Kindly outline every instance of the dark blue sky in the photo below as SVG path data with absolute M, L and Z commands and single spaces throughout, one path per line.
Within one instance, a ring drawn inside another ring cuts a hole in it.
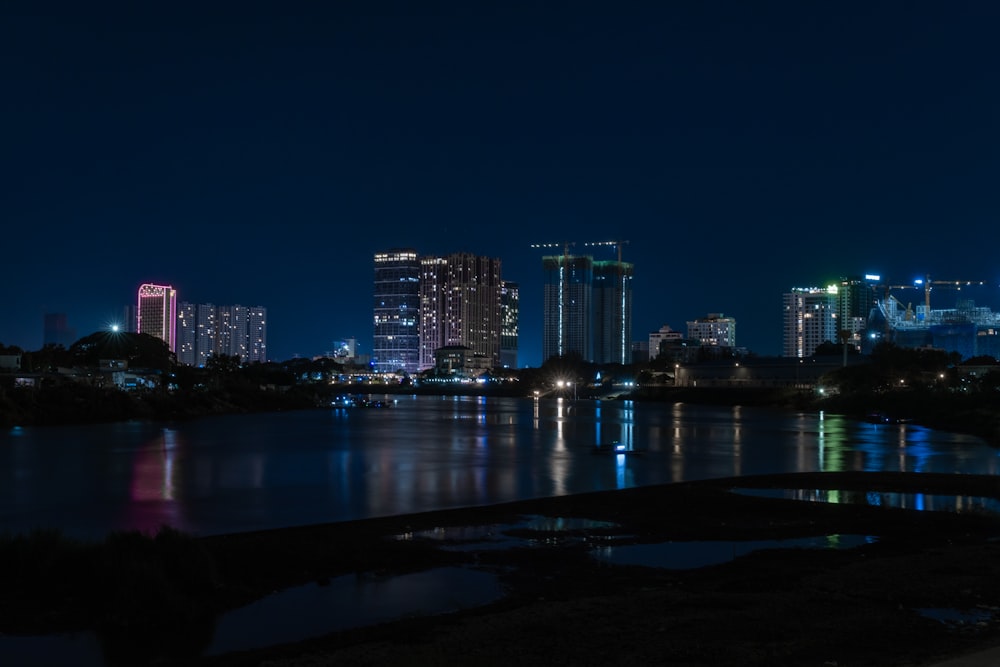
M 335 338 L 354 337 L 371 352 L 373 253 L 402 245 L 426 254 L 466 251 L 502 258 L 504 277 L 522 285 L 522 366 L 541 363 L 541 254 L 531 243 L 625 239 L 623 258 L 635 263 L 633 338 L 668 324 L 683 332 L 686 321 L 717 311 L 737 318 L 737 342 L 765 355 L 781 352 L 781 293 L 854 273 L 875 272 L 904 283 L 919 275 L 1000 284 L 997 256 L 1000 163 L 999 6 L 989 2 L 716 2 L 574 3 L 366 2 L 324 3 L 5 3 L 0 9 L 0 239 L 0 342 L 36 350 L 42 343 L 42 313 L 65 312 L 81 337 L 118 317 L 142 281 L 171 283 L 186 301 L 268 306 L 270 357 L 321 354 Z M 989 288 L 979 302 L 1000 308 L 997 289 Z M 939 290 L 934 306 L 953 306 L 954 295 Z

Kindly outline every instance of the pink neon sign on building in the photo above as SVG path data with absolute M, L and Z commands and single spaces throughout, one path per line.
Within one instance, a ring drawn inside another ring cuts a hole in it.
M 166 342 L 170 350 L 176 352 L 176 291 L 170 286 L 164 286 L 146 283 L 140 286 L 138 292 L 137 317 L 137 332 L 150 334 Z

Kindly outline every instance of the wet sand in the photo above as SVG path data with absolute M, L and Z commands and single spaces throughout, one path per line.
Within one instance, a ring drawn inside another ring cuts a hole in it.
M 1000 481 L 991 476 L 890 473 L 807 473 L 666 485 L 346 523 L 206 538 L 230 572 L 242 571 L 245 600 L 282 588 L 360 570 L 392 574 L 458 564 L 496 571 L 510 593 L 494 604 L 457 613 L 408 619 L 270 648 L 201 659 L 213 667 L 355 665 L 767 665 L 866 666 L 925 665 L 1000 643 L 1000 518 L 983 511 L 930 512 L 851 504 L 833 504 L 737 495 L 731 488 L 825 489 L 1000 497 Z M 589 555 L 595 544 L 653 543 L 682 540 L 760 540 L 837 534 L 875 536 L 874 542 L 850 549 L 784 549 L 759 551 L 723 563 L 687 570 L 606 564 Z M 572 517 L 612 522 L 613 528 L 579 529 L 574 533 L 524 534 L 535 546 L 497 550 L 446 551 L 418 539 L 400 541 L 396 536 L 437 527 L 514 524 L 525 516 Z M 978 622 L 943 622 L 923 609 L 977 613 Z

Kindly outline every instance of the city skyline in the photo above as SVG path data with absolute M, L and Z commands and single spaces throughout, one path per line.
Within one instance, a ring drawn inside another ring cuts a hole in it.
M 42 344 L 44 314 L 63 313 L 79 337 L 115 322 L 140 283 L 169 284 L 191 303 L 267 303 L 269 359 L 322 354 L 338 339 L 355 338 L 363 355 L 372 352 L 371 256 L 386 247 L 415 247 L 429 255 L 464 253 L 501 258 L 503 278 L 519 284 L 520 323 L 519 367 L 542 362 L 543 254 L 534 244 L 565 244 L 575 253 L 591 242 L 625 241 L 622 260 L 634 265 L 632 340 L 719 311 L 739 322 L 738 345 L 765 356 L 781 354 L 782 296 L 795 286 L 826 285 L 846 276 L 877 273 L 900 285 L 921 276 L 986 282 L 976 301 L 1000 307 L 995 156 L 1000 154 L 1000 92 L 993 83 L 999 8 L 990 4 L 884 3 L 809 7 L 795 2 L 597 5 L 441 3 L 432 7 L 377 1 L 363 5 L 207 7 L 201 9 L 55 5 L 0 7 L 0 77 L 5 89 L 2 216 L 5 254 L 0 266 L 0 343 L 36 350 Z M 934 291 L 934 307 L 954 306 L 954 292 Z M 613 248 L 596 248 L 595 261 L 615 259 Z

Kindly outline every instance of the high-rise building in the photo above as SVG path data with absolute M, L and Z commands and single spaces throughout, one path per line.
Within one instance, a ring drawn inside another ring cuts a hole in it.
M 244 359 L 248 356 L 248 308 L 238 305 L 218 306 L 218 327 L 216 337 L 216 352 L 223 355 L 234 356 Z
M 381 373 L 392 373 L 399 371 L 414 373 L 420 369 L 419 325 L 420 321 L 420 287 L 421 265 L 417 253 L 410 249 L 396 249 L 374 254 L 374 338 L 372 352 L 372 366 L 375 371 Z
M 46 313 L 43 317 L 43 345 L 60 345 L 68 349 L 76 340 L 76 331 L 67 325 L 67 317 L 65 313 Z
M 196 365 L 197 319 L 197 308 L 194 303 L 182 302 L 178 305 L 177 324 L 177 347 L 176 354 L 178 363 L 192 366 Z
M 239 305 L 225 306 L 216 306 L 212 304 L 194 304 L 183 302 L 178 309 L 178 362 L 194 366 L 205 367 L 209 357 L 216 354 L 239 357 L 242 363 L 267 361 L 266 347 L 267 335 L 267 309 L 261 306 L 245 307 Z
M 837 332 L 838 286 L 832 285 L 826 288 L 794 288 L 783 296 L 784 305 L 783 350 L 783 357 L 807 357 L 812 355 L 822 343 L 838 341 Z
M 175 290 L 170 286 L 164 286 L 146 283 L 140 286 L 138 292 L 136 331 L 152 335 L 166 342 L 170 351 L 176 351 L 177 295 Z
M 592 361 L 602 364 L 630 364 L 632 359 L 631 329 L 633 264 L 619 261 L 595 261 L 593 265 L 593 294 L 594 356 Z
M 518 360 L 519 297 L 519 287 L 518 283 L 502 280 L 501 295 L 500 366 L 504 368 L 517 368 Z
M 197 331 L 195 345 L 195 360 L 193 365 L 200 367 L 205 367 L 209 357 L 216 353 L 216 342 L 218 327 L 218 309 L 212 303 L 207 304 L 198 304 L 197 309 Z
M 635 265 L 621 261 L 620 253 L 617 261 L 595 261 L 591 255 L 571 255 L 564 249 L 563 255 L 543 257 L 543 361 L 555 356 L 577 355 L 588 362 L 627 364 L 632 362 L 632 282 Z M 617 245 L 620 251 L 620 242 L 611 242 L 586 245 Z
M 120 331 L 131 333 L 135 333 L 138 331 L 137 326 L 137 321 L 138 317 L 137 312 L 137 308 L 135 304 L 126 304 L 123 309 L 123 320 L 120 326 Z
M 501 298 L 501 260 L 464 253 L 456 253 L 443 257 L 421 257 L 420 292 L 419 367 L 422 371 L 436 366 L 435 351 L 442 347 L 465 346 L 475 355 L 485 357 L 492 366 L 500 364 Z
M 546 256 L 542 258 L 544 276 L 543 297 L 543 362 L 549 358 L 576 354 L 588 361 L 593 360 L 593 258 L 589 256 L 576 256 L 565 253 L 557 256 Z
M 847 277 L 841 279 L 838 291 L 838 325 L 840 329 L 834 342 L 842 342 L 840 335 L 841 331 L 845 332 L 848 342 L 858 349 L 862 347 L 864 333 L 867 329 L 872 310 L 876 307 L 878 285 L 880 284 L 880 277 L 875 275 L 867 275 L 863 277 Z
M 263 363 L 267 361 L 266 347 L 267 331 L 267 309 L 258 305 L 248 309 L 247 318 L 247 355 L 245 359 L 248 362 L 258 362 Z
M 687 338 L 692 341 L 696 341 L 700 346 L 734 348 L 736 344 L 736 320 L 730 317 L 726 317 L 721 313 L 709 313 L 706 317 L 687 322 Z

